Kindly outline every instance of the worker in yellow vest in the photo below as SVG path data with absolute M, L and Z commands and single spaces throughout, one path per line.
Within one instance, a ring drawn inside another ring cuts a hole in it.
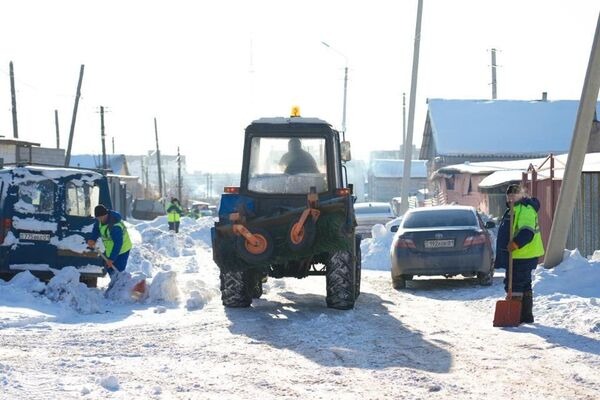
M 495 268 L 507 268 L 509 259 L 508 254 L 512 252 L 513 265 L 512 286 L 513 290 L 512 294 L 514 298 L 522 301 L 521 323 L 534 323 L 533 308 L 532 272 L 537 266 L 540 257 L 544 255 L 544 248 L 540 230 L 538 214 L 540 203 L 536 197 L 527 197 L 523 189 L 517 184 L 511 184 L 506 190 L 507 207 L 498 230 Z M 510 226 L 510 209 L 512 205 L 514 216 L 512 230 Z M 504 281 L 506 290 L 508 290 L 508 277 Z
M 183 209 L 177 198 L 173 197 L 170 202 L 167 206 L 167 216 L 169 228 L 170 231 L 175 231 L 175 233 L 178 233 L 180 222 L 181 216 L 183 213 Z
M 105 248 L 105 260 L 108 272 L 112 280 L 115 276 L 117 272 L 122 272 L 125 270 L 132 244 L 126 228 L 122 221 L 121 215 L 117 212 L 112 210 L 108 210 L 105 206 L 100 204 L 94 208 L 94 215 L 96 219 L 91 234 L 88 239 L 87 243 L 90 248 L 94 248 L 98 238 L 101 237 Z

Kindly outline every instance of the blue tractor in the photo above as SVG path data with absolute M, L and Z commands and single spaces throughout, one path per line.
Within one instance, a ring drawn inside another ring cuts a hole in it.
M 218 221 L 212 230 L 213 257 L 220 270 L 222 301 L 225 307 L 249 307 L 253 299 L 262 296 L 262 284 L 267 277 L 279 278 L 286 277 L 303 278 L 312 275 L 326 276 L 326 302 L 329 308 L 352 309 L 360 292 L 360 237 L 355 234 L 356 223 L 353 206 L 352 186 L 348 185 L 343 162 L 349 159 L 349 143 L 340 141 L 339 133 L 321 119 L 293 116 L 289 118 L 263 118 L 255 121 L 246 128 L 241 182 L 239 187 L 226 187 L 221 199 Z
M 34 275 L 45 281 L 53 276 L 53 271 L 68 266 L 75 266 L 81 274 L 81 281 L 90 286 L 96 286 L 97 278 L 106 274 L 103 261 L 96 252 L 87 249 L 85 241 L 86 235 L 91 232 L 94 221 L 92 216 L 94 207 L 100 203 L 111 209 L 112 205 L 107 179 L 103 174 L 90 170 L 71 168 L 60 168 L 41 166 L 13 166 L 0 169 L 0 278 L 9 279 L 20 271 L 28 270 Z

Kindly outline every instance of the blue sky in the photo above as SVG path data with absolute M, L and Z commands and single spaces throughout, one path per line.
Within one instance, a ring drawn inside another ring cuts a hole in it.
M 402 92 L 409 94 L 417 1 L 243 1 L 225 0 L 217 2 L 199 1 L 24 1 L 2 3 L 0 10 L 0 135 L 12 136 L 8 63 L 12 60 L 15 65 L 20 138 L 55 146 L 54 109 L 59 109 L 61 143 L 66 145 L 80 64 L 86 64 L 73 153 L 100 151 L 99 105 L 107 107 L 105 121 L 108 137 L 115 136 L 116 152 L 142 154 L 154 147 L 153 117 L 157 116 L 162 151 L 173 154 L 180 145 L 190 169 L 239 171 L 243 130 L 255 117 L 287 115 L 292 105 L 300 105 L 303 115 L 323 118 L 339 128 L 341 124 L 344 57 L 320 44 L 324 40 L 345 56 L 349 67 L 347 133 L 355 157 L 367 157 L 369 150 L 399 148 L 402 134 Z M 560 1 L 424 0 L 421 50 L 415 124 L 415 144 L 420 145 L 426 110 L 426 98 L 491 98 L 490 48 L 498 48 L 498 99 L 539 99 L 545 90 L 550 100 L 579 99 L 600 7 L 595 0 Z

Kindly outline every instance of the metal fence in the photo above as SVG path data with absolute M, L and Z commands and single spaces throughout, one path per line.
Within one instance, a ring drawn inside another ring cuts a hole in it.
M 570 231 L 568 235 L 566 247 L 569 249 L 573 249 L 577 248 L 583 256 L 587 256 L 592 255 L 594 251 L 600 249 L 600 173 L 587 173 L 583 172 L 581 176 L 580 186 L 576 204 L 573 213 Z

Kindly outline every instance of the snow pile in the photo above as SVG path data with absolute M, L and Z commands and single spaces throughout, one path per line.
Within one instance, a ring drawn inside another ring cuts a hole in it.
M 390 270 L 391 268 L 390 250 L 394 234 L 380 224 L 376 224 L 372 229 L 372 237 L 363 239 L 361 242 L 362 269 L 382 270 Z
M 149 289 L 149 301 L 153 302 L 158 301 L 176 302 L 179 296 L 179 289 L 177 285 L 176 272 L 174 271 L 166 271 L 157 273 L 152 282 Z
M 183 218 L 181 222 L 181 227 L 180 232 L 188 235 L 194 240 L 200 243 L 203 247 L 208 248 L 212 247 L 211 234 L 211 229 L 214 225 L 215 221 L 213 217 L 202 217 L 195 220 L 188 218 Z
M 186 302 L 186 309 L 190 311 L 202 309 L 206 304 L 214 298 L 220 295 L 220 291 L 216 287 L 212 287 L 208 284 L 201 280 L 194 283 L 195 290 L 191 290 L 189 293 L 189 297 Z
M 195 254 L 194 243 L 193 239 L 190 236 L 167 231 L 157 228 L 149 228 L 141 232 L 143 244 L 148 244 L 165 256 L 172 257 L 189 256 Z
M 103 299 L 99 291 L 93 290 L 89 290 L 84 284 L 79 281 L 80 275 L 76 268 L 72 267 L 66 267 L 60 270 L 54 270 L 55 275 L 48 283 L 44 293 L 48 299 L 56 302 L 60 302 L 69 306 L 80 313 L 85 314 L 100 313 L 103 309 Z
M 565 251 L 562 263 L 551 269 L 547 269 L 542 266 L 538 266 L 533 275 L 534 307 L 534 313 L 536 321 L 547 325 L 563 327 L 575 332 L 584 333 L 597 333 L 600 337 L 600 302 L 598 298 L 598 282 L 600 282 L 600 262 L 594 259 L 588 260 L 580 255 L 579 250 Z
M 147 278 L 145 275 L 138 273 L 131 274 L 125 271 L 117 273 L 112 279 L 115 282 L 111 283 L 110 289 L 105 291 L 104 297 L 116 302 L 125 303 L 130 303 L 139 300 L 145 300 L 143 299 L 135 299 L 132 297 L 134 286 L 141 281 Z
M 26 292 L 33 293 L 41 293 L 46 289 L 46 285 L 28 271 L 24 271 L 14 276 L 10 281 L 10 285 L 14 288 L 21 289 Z

